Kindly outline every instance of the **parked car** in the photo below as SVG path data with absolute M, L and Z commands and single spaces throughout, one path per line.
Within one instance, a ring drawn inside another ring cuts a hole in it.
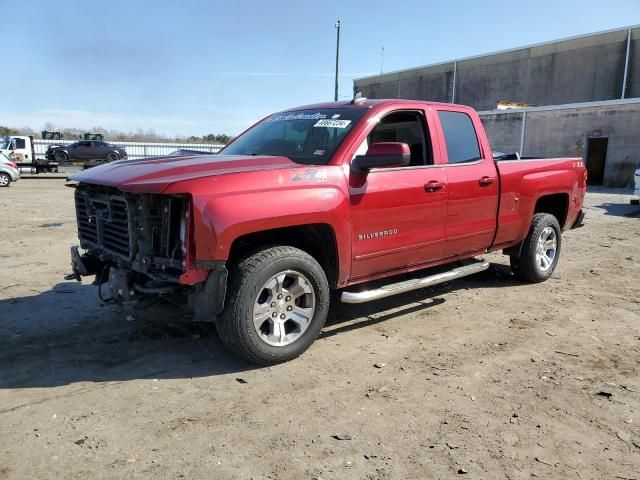
M 109 162 L 127 158 L 127 154 L 125 149 L 106 142 L 91 140 L 92 141 L 83 140 L 66 145 L 52 145 L 48 147 L 46 155 L 48 159 L 61 163 L 73 161 L 102 161 Z
M 216 156 L 174 157 L 104 165 L 73 175 L 80 247 L 71 247 L 73 278 L 96 275 L 95 282 L 111 293 L 112 299 L 129 305 L 139 299 L 169 296 L 172 302 L 184 302 L 193 312 L 195 319 L 215 322 L 223 343 L 234 353 L 258 364 L 271 364 L 293 359 L 309 347 L 323 328 L 331 297 L 346 303 L 364 303 L 487 270 L 490 263 L 473 258 L 497 249 L 508 255 L 516 277 L 527 282 L 542 282 L 551 276 L 560 258 L 562 231 L 582 225 L 587 176 L 582 158 L 494 160 L 481 120 L 471 107 L 406 100 L 356 100 L 315 105 L 271 115 L 235 139 Z M 400 280 L 392 277 L 445 264 L 448 270 Z M 331 290 L 341 290 L 340 296 L 330 297 Z
M 0 152 L 0 187 L 8 187 L 11 182 L 15 182 L 19 180 L 21 175 L 18 166 L 13 162 L 4 154 Z

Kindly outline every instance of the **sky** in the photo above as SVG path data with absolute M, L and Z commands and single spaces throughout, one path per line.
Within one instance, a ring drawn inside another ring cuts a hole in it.
M 381 68 L 381 51 L 384 46 L 384 72 L 404 69 L 640 23 L 640 0 L 546 0 L 524 1 L 502 0 L 481 2 L 469 0 L 237 0 L 217 1 L 179 0 L 74 0 L 0 0 L 0 10 L 3 14 L 2 40 L 3 68 L 0 77 L 0 126 L 42 128 L 47 121 L 61 127 L 118 129 L 123 131 L 150 130 L 169 135 L 237 134 L 267 114 L 304 104 L 333 100 L 335 59 L 336 20 L 341 20 L 340 93 L 342 99 L 352 98 L 353 79 L 379 73 Z

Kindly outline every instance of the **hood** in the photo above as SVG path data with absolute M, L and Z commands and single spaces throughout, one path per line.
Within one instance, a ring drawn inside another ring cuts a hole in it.
M 166 157 L 141 160 L 123 160 L 105 164 L 71 175 L 70 180 L 93 184 L 115 187 L 123 191 L 154 193 L 158 193 L 171 184 L 182 181 L 205 177 L 255 171 L 270 170 L 295 167 L 299 165 L 284 157 L 225 155 L 204 155 L 200 156 Z

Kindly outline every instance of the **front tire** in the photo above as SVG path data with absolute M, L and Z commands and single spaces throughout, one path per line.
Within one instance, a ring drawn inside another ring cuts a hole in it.
M 306 351 L 317 337 L 325 323 L 329 306 L 329 288 L 326 276 L 322 268 L 315 259 L 302 250 L 287 246 L 276 246 L 259 251 L 243 259 L 232 269 L 225 309 L 219 319 L 217 326 L 222 341 L 231 352 L 253 363 L 264 365 L 271 365 L 294 359 Z
M 107 155 L 106 160 L 108 162 L 110 162 L 117 161 L 119 158 L 118 154 L 113 152 L 111 152 Z
M 552 275 L 559 260 L 561 245 L 561 229 L 556 217 L 546 213 L 536 213 L 533 218 L 529 233 L 523 242 L 520 257 L 511 257 L 511 264 L 514 274 L 521 280 L 534 283 L 538 283 L 546 280 Z
M 68 157 L 68 156 L 65 152 L 61 151 L 59 151 L 55 153 L 54 156 L 55 161 L 59 163 L 63 163 L 67 161 Z
M 0 174 L 0 187 L 7 187 L 10 185 L 11 181 L 11 177 L 7 174 L 3 172 L 1 173 Z

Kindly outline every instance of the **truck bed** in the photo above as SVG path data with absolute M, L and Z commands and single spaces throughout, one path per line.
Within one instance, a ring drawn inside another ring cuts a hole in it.
M 518 160 L 503 160 L 495 162 L 500 179 L 500 200 L 498 214 L 498 227 L 494 243 L 495 248 L 520 241 L 527 235 L 537 198 L 546 195 L 559 195 L 567 197 L 567 207 L 560 227 L 570 228 L 578 217 L 581 209 L 576 205 L 581 205 L 586 191 L 586 174 L 582 157 L 573 158 L 522 158 Z

